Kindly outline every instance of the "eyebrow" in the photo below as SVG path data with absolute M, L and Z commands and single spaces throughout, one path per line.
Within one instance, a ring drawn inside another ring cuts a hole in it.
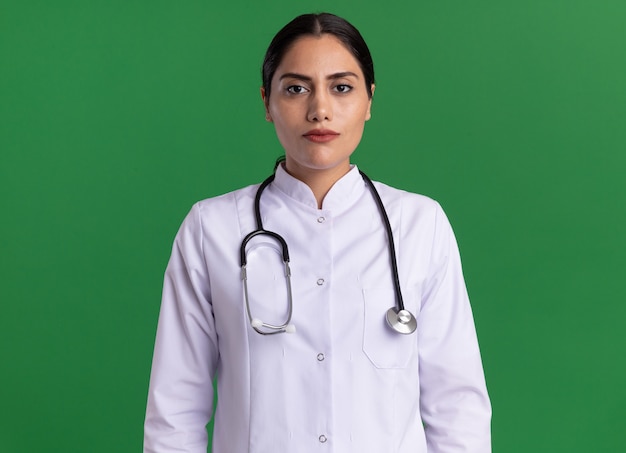
M 357 74 L 349 71 L 343 71 L 345 72 L 340 72 L 332 74 L 326 77 L 329 80 L 331 80 L 348 77 L 354 77 L 358 79 L 359 77 Z M 294 73 L 286 73 L 280 76 L 279 80 L 282 80 L 286 78 L 292 78 L 309 82 L 313 79 L 310 77 L 302 74 Z

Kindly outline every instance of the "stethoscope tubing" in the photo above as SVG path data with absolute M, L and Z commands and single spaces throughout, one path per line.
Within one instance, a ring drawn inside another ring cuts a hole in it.
M 359 170 L 359 172 L 368 185 L 377 205 L 386 229 L 388 240 L 388 246 L 390 259 L 390 263 L 392 270 L 393 280 L 397 306 L 399 311 L 405 310 L 399 278 L 399 273 L 397 263 L 393 233 L 387 213 L 381 198 L 372 181 L 365 173 Z
M 261 183 L 255 195 L 254 204 L 254 212 L 256 223 L 256 229 L 245 236 L 240 247 L 241 278 L 243 282 L 245 303 L 247 312 L 251 325 L 256 332 L 263 335 L 271 335 L 286 332 L 295 332 L 295 327 L 290 324 L 293 311 L 293 306 L 291 282 L 291 272 L 289 266 L 289 256 L 287 244 L 283 237 L 276 233 L 264 229 L 260 211 L 260 202 L 261 196 L 266 187 L 275 179 L 274 173 Z M 282 325 L 275 325 L 253 318 L 250 307 L 247 283 L 247 271 L 246 246 L 251 239 L 261 235 L 270 236 L 281 245 L 288 295 L 288 318 Z M 393 233 L 388 216 L 381 198 L 372 181 L 365 173 L 358 170 L 373 196 L 384 224 L 388 240 L 388 247 L 393 279 L 394 290 L 396 299 L 396 305 L 388 310 L 386 314 L 387 324 L 397 332 L 403 334 L 409 334 L 414 332 L 417 325 L 415 317 L 405 308 L 401 290 Z

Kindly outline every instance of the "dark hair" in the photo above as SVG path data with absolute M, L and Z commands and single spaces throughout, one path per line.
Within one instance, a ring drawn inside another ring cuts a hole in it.
M 277 68 L 291 45 L 298 39 L 306 35 L 319 37 L 325 34 L 333 35 L 342 42 L 358 62 L 365 78 L 366 89 L 369 97 L 372 96 L 371 86 L 374 82 L 374 67 L 370 52 L 364 40 L 358 30 L 346 20 L 330 13 L 321 13 L 317 14 L 306 14 L 298 16 L 286 25 L 275 35 L 266 52 L 262 67 L 262 81 L 266 96 L 269 100 L 272 79 Z

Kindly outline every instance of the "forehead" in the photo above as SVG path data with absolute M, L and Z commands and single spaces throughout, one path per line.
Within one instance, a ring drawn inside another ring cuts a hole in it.
M 341 72 L 353 72 L 360 77 L 363 77 L 358 61 L 340 40 L 334 36 L 329 34 L 324 34 L 320 37 L 314 36 L 305 36 L 298 39 L 291 45 L 284 55 L 274 75 L 280 77 L 280 73 L 291 72 L 305 75 L 326 74 L 331 74 Z

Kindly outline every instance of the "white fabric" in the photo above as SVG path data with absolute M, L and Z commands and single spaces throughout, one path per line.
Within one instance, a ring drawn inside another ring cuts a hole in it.
M 253 201 L 258 185 L 196 203 L 182 225 L 167 268 L 153 362 L 145 426 L 144 453 L 207 452 L 206 426 L 213 411 L 213 381 L 217 374 L 217 402 L 212 453 L 336 452 L 381 453 L 423 453 L 490 452 L 490 408 L 470 306 L 465 288 L 457 246 L 450 225 L 439 205 L 429 198 L 375 183 L 388 212 L 396 243 L 399 273 L 406 307 L 418 317 L 417 333 L 408 336 L 395 333 L 385 324 L 385 312 L 395 304 L 386 233 L 375 200 L 355 167 L 332 187 L 319 210 L 310 188 L 278 167 L 275 180 L 262 194 L 261 211 L 265 229 L 282 234 L 289 246 L 291 265 L 296 333 L 261 336 L 252 329 L 245 309 L 239 258 L 241 239 L 255 228 Z M 268 323 L 283 324 L 287 308 L 286 284 L 277 245 L 263 236 L 248 247 L 248 272 L 252 315 Z

